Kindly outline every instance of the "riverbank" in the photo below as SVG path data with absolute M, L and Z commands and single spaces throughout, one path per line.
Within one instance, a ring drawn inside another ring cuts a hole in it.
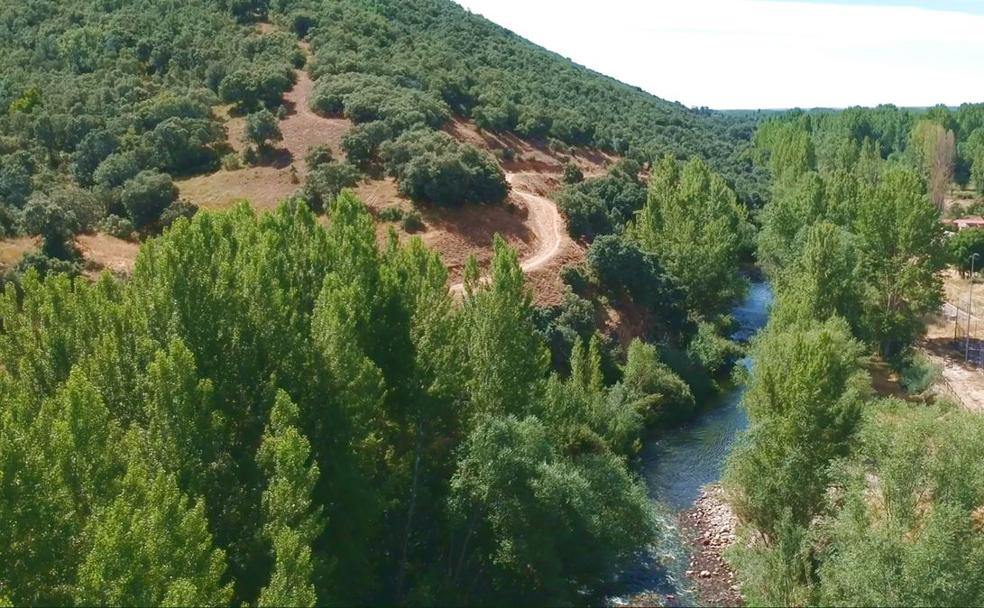
M 730 507 L 725 501 L 723 491 L 719 485 L 713 484 L 704 489 L 692 508 L 680 513 L 678 517 L 680 530 L 693 549 L 686 575 L 692 580 L 703 606 L 742 606 L 743 602 L 735 572 L 725 560 L 722 553 L 735 542 L 737 521 Z

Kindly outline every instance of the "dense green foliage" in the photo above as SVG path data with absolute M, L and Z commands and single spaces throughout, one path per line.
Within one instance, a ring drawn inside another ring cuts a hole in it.
M 459 143 L 444 132 L 408 131 L 393 141 L 385 143 L 379 152 L 388 173 L 398 179 L 400 192 L 412 200 L 447 206 L 453 206 L 474 202 L 502 202 L 509 191 L 504 174 L 494 158 L 470 145 Z
M 132 278 L 122 283 L 106 275 L 96 283 L 28 273 L 18 287 L 8 286 L 0 305 L 0 534 L 0 592 L 16 604 L 279 605 L 410 603 L 577 603 L 653 537 L 656 525 L 642 484 L 630 474 L 624 457 L 638 450 L 645 416 L 693 403 L 686 386 L 640 345 L 631 350 L 624 383 L 606 386 L 598 341 L 575 339 L 567 380 L 551 373 L 517 257 L 498 239 L 488 282 L 470 276 L 463 304 L 455 306 L 447 285 L 447 269 L 416 240 L 378 250 L 371 215 L 357 200 L 344 193 L 330 208 L 326 229 L 301 201 L 288 201 L 276 212 L 259 218 L 246 207 L 178 220 L 164 236 L 143 244 Z
M 648 199 L 628 232 L 640 247 L 656 256 L 667 270 L 686 290 L 690 309 L 706 315 L 725 312 L 743 293 L 744 285 L 738 273 L 741 252 L 751 244 L 752 227 L 748 224 L 746 209 L 738 204 L 734 194 L 721 177 L 711 172 L 705 162 L 695 159 L 680 168 L 674 160 L 666 157 L 654 168 L 650 179 Z
M 302 61 L 293 36 L 286 34 L 255 35 L 254 26 L 240 24 L 223 1 L 203 0 L 175 3 L 85 0 L 70 3 L 32 2 L 4 3 L 0 10 L 0 231 L 9 232 L 17 226 L 17 218 L 33 191 L 50 196 L 71 181 L 95 197 L 101 209 L 92 224 L 108 213 L 126 214 L 118 199 L 124 183 L 146 170 L 176 175 L 214 168 L 225 145 L 223 127 L 210 108 L 221 101 L 236 102 L 245 109 L 279 105 L 283 92 L 293 84 L 293 66 Z M 141 215 L 130 218 L 138 226 L 158 218 Z M 68 208 L 82 221 L 80 208 Z M 79 229 L 91 229 L 84 220 Z
M 834 313 L 847 320 L 856 336 L 876 346 L 887 357 L 899 361 L 922 331 L 924 315 L 936 311 L 942 302 L 941 283 L 938 274 L 946 260 L 939 210 L 930 203 L 925 181 L 917 170 L 901 160 L 885 161 L 878 155 L 875 142 L 867 138 L 861 144 L 840 136 L 838 129 L 808 133 L 805 117 L 796 115 L 764 123 L 759 141 L 761 154 L 768 159 L 775 180 L 772 200 L 760 213 L 761 230 L 758 236 L 758 259 L 776 283 L 781 298 L 799 301 L 796 315 L 803 312 L 821 320 Z M 822 154 L 815 152 L 814 140 L 830 148 L 854 151 L 835 165 L 826 165 Z M 784 316 L 784 306 L 776 309 Z
M 984 422 L 977 414 L 953 411 L 946 405 L 918 406 L 900 401 L 871 401 L 863 354 L 879 351 L 901 370 L 904 385 L 911 391 L 925 391 L 934 370 L 909 348 L 923 330 L 923 316 L 938 309 L 942 298 L 939 274 L 944 262 L 939 210 L 932 204 L 934 172 L 924 171 L 909 144 L 955 127 L 950 113 L 940 107 L 911 122 L 911 114 L 890 108 L 816 116 L 795 114 L 765 124 L 757 137 L 761 161 L 769 163 L 773 179 L 773 199 L 762 211 L 758 255 L 773 280 L 777 296 L 770 324 L 754 344 L 755 364 L 744 404 L 752 424 L 727 463 L 726 487 L 743 526 L 742 540 L 731 554 L 746 600 L 756 605 L 975 605 L 984 601 L 984 591 L 975 572 L 984 558 L 981 530 L 984 479 L 980 465 Z M 951 255 L 961 258 L 972 253 L 980 237 L 970 231 L 950 238 Z

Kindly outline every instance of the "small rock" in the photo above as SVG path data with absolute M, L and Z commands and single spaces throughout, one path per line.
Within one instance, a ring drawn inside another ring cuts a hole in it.
M 700 579 L 701 578 L 708 578 L 711 576 L 711 572 L 707 570 L 702 570 L 699 574 Z

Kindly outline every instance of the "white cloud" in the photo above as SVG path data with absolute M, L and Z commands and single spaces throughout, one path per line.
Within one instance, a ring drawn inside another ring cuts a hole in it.
M 680 101 L 688 105 L 733 108 L 837 107 L 886 103 L 910 106 L 984 101 L 984 16 L 907 7 L 861 6 L 755 0 L 458 0 L 461 5 L 577 62 L 668 99 Z

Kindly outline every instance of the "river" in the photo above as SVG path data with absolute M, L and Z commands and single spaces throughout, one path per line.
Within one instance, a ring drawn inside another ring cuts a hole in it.
M 633 565 L 618 576 L 610 602 L 615 605 L 626 603 L 626 598 L 642 596 L 656 596 L 667 605 L 690 605 L 698 603 L 691 584 L 684 574 L 689 564 L 690 551 L 682 541 L 676 523 L 677 514 L 692 507 L 704 486 L 720 480 L 726 458 L 738 435 L 747 425 L 746 415 L 740 404 L 744 392 L 739 385 L 719 395 L 712 403 L 704 404 L 704 411 L 693 421 L 661 433 L 648 442 L 641 453 L 638 469 L 645 482 L 663 525 L 661 537 Z M 772 299 L 771 288 L 765 283 L 752 283 L 745 299 L 732 313 L 738 325 L 732 339 L 747 341 L 766 324 Z M 739 363 L 747 368 L 752 362 L 746 358 Z

